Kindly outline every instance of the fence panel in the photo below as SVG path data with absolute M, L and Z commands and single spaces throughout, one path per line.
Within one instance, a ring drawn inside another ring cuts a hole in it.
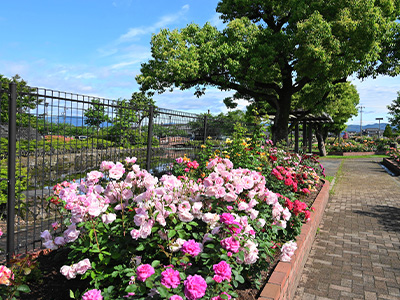
M 215 138 L 223 138 L 223 131 L 211 128 L 219 123 L 205 114 L 200 115 L 154 107 L 137 109 L 134 102 L 129 100 L 113 100 L 20 85 L 16 91 L 16 132 L 12 134 L 16 143 L 14 151 L 9 151 L 9 136 L 10 131 L 8 110 L 10 97 L 9 87 L 2 86 L 0 90 L 0 162 L 1 166 L 0 179 L 0 226 L 5 234 L 0 240 L 0 261 L 14 254 L 20 254 L 42 247 L 41 231 L 54 230 L 63 231 L 63 217 L 56 208 L 57 199 L 53 197 L 55 188 L 61 183 L 68 184 L 74 180 L 79 181 L 83 180 L 88 172 L 98 169 L 101 161 L 120 161 L 127 157 L 137 157 L 137 163 L 157 176 L 167 173 L 170 165 L 177 157 L 185 156 L 195 159 L 206 137 L 206 133 Z M 15 164 L 15 183 L 13 188 L 8 188 L 9 180 L 8 176 L 9 164 Z M 10 211 L 6 209 L 7 198 L 11 198 L 15 203 Z M 5 220 L 9 220 L 8 227 Z

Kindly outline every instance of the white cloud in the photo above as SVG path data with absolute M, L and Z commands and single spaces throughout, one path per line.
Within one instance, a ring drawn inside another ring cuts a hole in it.
M 221 30 L 225 28 L 226 26 L 227 25 L 223 23 L 222 19 L 220 19 L 221 14 L 219 13 L 215 13 L 213 17 L 208 21 L 211 25 L 216 27 L 219 30 Z
M 123 43 L 131 40 L 139 36 L 153 33 L 164 27 L 171 25 L 175 23 L 185 15 L 189 10 L 189 5 L 184 5 L 179 12 L 175 13 L 176 14 L 162 16 L 159 21 L 152 25 L 146 27 L 142 26 L 129 29 L 127 33 L 123 34 L 118 38 L 117 43 Z

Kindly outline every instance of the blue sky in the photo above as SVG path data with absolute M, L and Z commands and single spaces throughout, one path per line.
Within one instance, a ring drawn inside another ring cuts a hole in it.
M 32 86 L 113 99 L 120 98 L 130 98 L 131 93 L 139 90 L 134 77 L 140 73 L 140 64 L 151 59 L 150 48 L 151 35 L 158 32 L 162 28 L 182 28 L 191 23 L 203 25 L 208 22 L 221 29 L 223 25 L 215 10 L 218 0 L 154 0 L 150 1 L 138 0 L 36 0 L 14 0 L 12 1 L 1 1 L 0 18 L 1 37 L 0 42 L 0 74 L 11 77 L 17 73 Z M 387 121 L 387 106 L 395 99 L 400 88 L 400 78 L 381 78 L 361 82 L 354 80 L 361 98 L 361 103 L 365 108 L 363 114 L 363 124 L 375 123 L 375 117 L 384 117 L 383 123 Z M 196 113 L 209 110 L 214 114 L 227 111 L 222 101 L 229 93 L 211 89 L 198 100 L 191 91 L 176 91 L 153 96 L 159 107 L 182 110 Z M 351 124 L 360 124 L 360 115 L 347 123 Z M 239 107 L 246 106 L 244 101 Z

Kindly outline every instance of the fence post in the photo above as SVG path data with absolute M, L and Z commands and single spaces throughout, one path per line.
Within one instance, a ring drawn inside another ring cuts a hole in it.
M 203 140 L 203 144 L 206 144 L 207 138 L 207 116 L 209 115 L 205 115 L 204 118 L 204 133 Z
M 7 234 L 6 257 L 7 263 L 9 263 L 15 251 L 14 246 L 15 204 L 16 166 L 16 121 L 17 101 L 17 97 L 16 84 L 17 83 L 13 82 L 9 84 L 10 95 L 9 98 L 9 108 L 8 141 L 8 176 L 7 209 Z
M 151 155 L 152 145 L 153 131 L 154 113 L 154 106 L 150 106 L 149 109 L 149 115 L 148 134 L 147 148 L 146 167 L 147 171 L 150 172 L 151 166 Z

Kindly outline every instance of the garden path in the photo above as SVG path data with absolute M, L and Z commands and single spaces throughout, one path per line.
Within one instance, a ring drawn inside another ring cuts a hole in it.
M 391 176 L 380 166 L 381 158 L 344 159 L 341 173 L 336 180 L 334 192 L 330 197 L 320 228 L 303 271 L 294 300 L 362 299 L 400 299 L 400 178 Z

